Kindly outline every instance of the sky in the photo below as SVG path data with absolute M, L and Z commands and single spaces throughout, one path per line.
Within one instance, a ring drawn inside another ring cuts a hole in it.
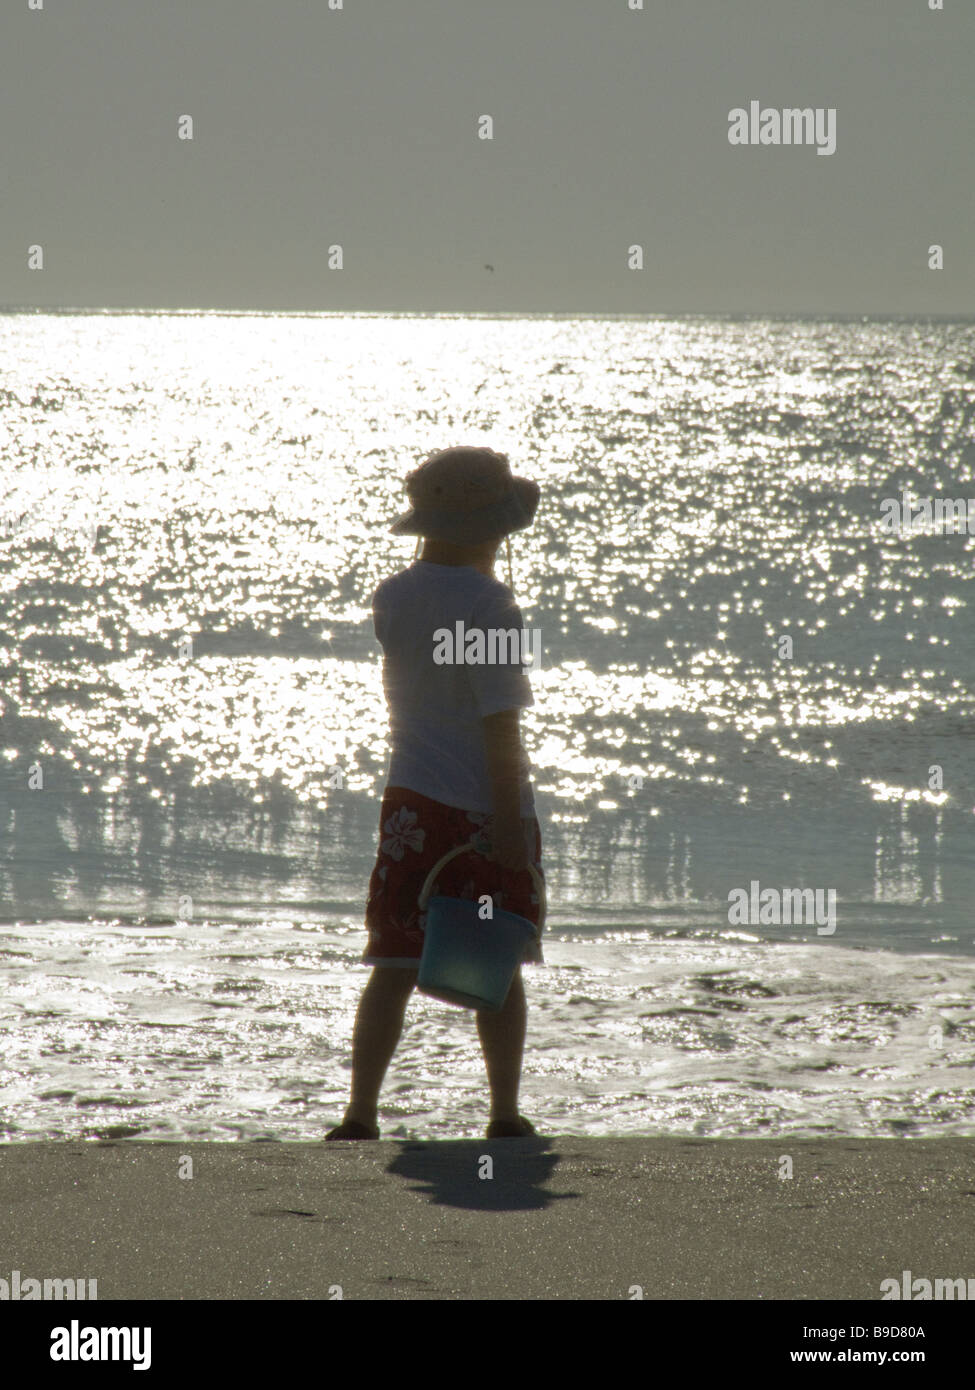
M 918 0 L 645 0 L 505 0 L 333 0 L 32 0 L 3 0 L 0 9 L 0 188 L 0 306 L 433 312 L 975 314 L 975 2 L 946 0 L 941 12 Z M 766 108 L 835 109 L 836 152 L 821 156 L 814 145 L 729 144 L 729 113 L 754 101 Z M 928 268 L 931 245 L 943 246 L 943 269 Z M 483 115 L 493 119 L 493 140 L 477 138 Z M 40 246 L 44 268 L 28 268 L 29 248 Z M 631 246 L 642 247 L 642 270 L 628 266 Z M 194 139 L 179 139 L 179 121 L 189 115 Z M 341 247 L 341 268 L 329 268 L 329 247 Z

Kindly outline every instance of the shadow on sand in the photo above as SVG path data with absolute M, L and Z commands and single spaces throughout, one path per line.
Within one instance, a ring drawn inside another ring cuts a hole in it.
M 522 1211 L 542 1209 L 557 1200 L 580 1197 L 580 1193 L 553 1193 L 545 1188 L 559 1161 L 560 1155 L 550 1147 L 554 1141 L 541 1137 L 523 1139 L 404 1142 L 385 1171 L 412 1181 L 410 1190 L 428 1196 L 431 1204 L 480 1211 Z

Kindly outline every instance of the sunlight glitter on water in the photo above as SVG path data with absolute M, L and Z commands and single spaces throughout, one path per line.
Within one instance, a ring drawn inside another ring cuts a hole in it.
M 113 1086 L 146 1134 L 166 1131 L 184 1072 L 194 1080 L 186 1123 L 198 1133 L 275 1131 L 310 1132 L 343 1093 L 361 927 L 385 758 L 385 716 L 368 604 L 375 585 L 413 553 L 385 529 L 403 504 L 402 478 L 430 449 L 467 440 L 502 449 L 544 489 L 536 527 L 513 540 L 515 590 L 546 651 L 524 727 L 534 766 L 552 900 L 551 975 L 538 972 L 535 1098 L 558 1092 L 552 1123 L 758 1132 L 761 1122 L 885 1127 L 961 1124 L 971 1111 L 956 1054 L 947 1073 L 904 1028 L 941 998 L 921 960 L 934 948 L 968 1000 L 975 865 L 975 655 L 965 625 L 973 598 L 975 537 L 882 533 L 878 503 L 908 485 L 916 495 L 968 496 L 975 457 L 975 331 L 970 325 L 750 322 L 19 315 L 0 318 L 0 518 L 12 524 L 0 545 L 0 910 L 10 951 L 39 950 L 8 1004 L 27 1031 L 11 1112 L 25 1133 L 55 1125 L 58 1101 L 37 1101 L 36 1086 L 70 1092 L 71 1125 L 111 1124 Z M 480 1124 L 452 1068 L 473 1088 L 480 1064 L 475 1041 L 434 1007 L 429 1040 L 403 1065 L 400 1124 Z M 837 887 L 840 927 L 829 947 L 730 933 L 727 891 L 750 881 Z M 856 1045 L 795 1081 L 786 1066 L 746 1079 L 756 1053 L 787 1050 L 796 1029 L 778 1010 L 695 982 L 728 950 L 751 985 L 776 985 L 781 960 L 802 973 L 803 1047 Z M 159 1104 L 127 1086 L 124 1059 L 149 1054 L 169 1025 L 178 1026 L 167 1071 L 147 1068 Z M 877 1017 L 856 1012 L 843 971 L 891 985 Z M 184 898 L 194 903 L 193 928 L 145 934 L 146 956 L 126 945 L 134 921 L 176 921 Z M 290 959 L 279 934 L 293 918 L 324 940 Z M 665 988 L 676 931 L 688 942 L 687 977 Z M 692 1059 L 737 1058 L 736 1072 L 681 1070 Z M 232 937 L 249 957 L 239 968 L 216 945 Z M 895 1059 L 871 1072 L 866 1051 L 882 1043 Z M 28 768 L 42 764 L 44 796 L 27 795 Z M 883 975 L 893 947 L 902 976 Z
M 608 933 L 598 945 L 569 937 L 547 948 L 551 964 L 527 974 L 531 1014 L 523 1103 L 540 1123 L 563 1133 L 824 1134 L 969 1134 L 975 1117 L 975 1092 L 964 1078 L 975 1059 L 975 963 L 745 942 L 652 941 L 642 932 Z M 229 929 L 205 922 L 150 932 L 113 924 L 53 924 L 25 929 L 16 939 L 31 957 L 8 955 L 9 988 L 0 1011 L 6 1027 L 18 1027 L 0 1092 L 7 1138 L 90 1137 L 128 1132 L 139 1138 L 216 1137 L 314 1139 L 342 1112 L 347 1082 L 347 1047 L 364 972 L 352 969 L 347 935 L 288 922 Z M 482 1132 L 486 1103 L 483 1065 L 470 1013 L 417 996 L 387 1087 L 383 1132 L 406 1137 L 472 1135 Z

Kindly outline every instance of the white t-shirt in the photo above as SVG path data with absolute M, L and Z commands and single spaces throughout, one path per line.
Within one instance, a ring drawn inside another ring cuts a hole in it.
M 433 654 L 449 655 L 442 631 L 450 632 L 455 656 L 465 648 L 456 640 L 458 623 L 463 623 L 463 632 L 523 629 L 523 616 L 507 586 L 469 566 L 446 566 L 420 560 L 379 584 L 373 599 L 374 630 L 384 652 L 383 681 L 389 710 L 391 749 L 386 785 L 405 787 L 450 806 L 486 813 L 493 812 L 482 718 L 504 710 L 531 706 L 535 702 L 516 644 L 494 649 L 499 664 L 438 664 Z M 521 771 L 521 815 L 535 815 L 529 764 L 523 752 Z

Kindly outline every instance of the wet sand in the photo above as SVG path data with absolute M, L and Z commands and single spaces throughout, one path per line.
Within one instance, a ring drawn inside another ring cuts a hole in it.
M 347 1299 L 627 1299 L 638 1285 L 648 1299 L 881 1299 L 884 1278 L 975 1278 L 975 1139 L 738 1140 L 557 1137 L 502 1141 L 335 1143 L 250 1143 L 48 1142 L 0 1145 L 0 1277 L 97 1279 L 97 1299 L 323 1299 L 339 1295 Z

